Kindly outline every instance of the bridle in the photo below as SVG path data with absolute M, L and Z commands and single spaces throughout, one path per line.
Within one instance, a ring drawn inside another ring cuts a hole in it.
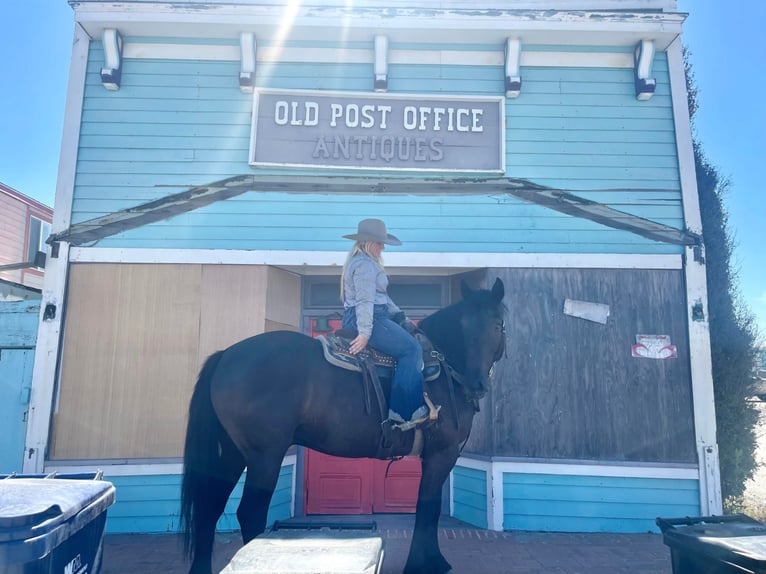
M 460 430 L 459 413 L 458 415 L 453 381 L 460 385 L 466 399 L 476 412 L 480 411 L 479 402 L 479 397 L 474 394 L 467 391 L 464 375 L 455 370 L 449 363 L 444 354 L 437 350 L 432 350 L 431 355 L 438 360 L 441 367 L 447 378 L 447 385 L 453 409 L 458 431 Z M 495 365 L 506 353 L 506 330 L 504 319 L 501 324 L 501 337 L 500 342 L 493 356 L 493 361 L 487 376 L 492 377 Z

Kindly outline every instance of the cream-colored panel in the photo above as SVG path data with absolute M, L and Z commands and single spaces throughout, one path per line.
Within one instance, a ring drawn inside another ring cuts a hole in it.
M 266 302 L 266 318 L 274 322 L 292 326 L 298 329 L 300 325 L 301 299 L 301 279 L 298 275 L 273 267 L 268 270 L 268 294 Z
M 204 265 L 202 273 L 202 287 L 199 366 L 211 354 L 227 347 L 243 339 L 264 332 L 268 266 L 216 265 Z
M 299 327 L 282 323 L 271 321 L 267 319 L 265 326 L 265 331 L 268 332 L 284 330 L 296 332 L 301 332 Z
M 188 403 L 198 370 L 200 314 L 201 265 L 74 264 L 70 273 L 60 384 L 50 459 L 82 459 L 176 457 L 181 456 Z

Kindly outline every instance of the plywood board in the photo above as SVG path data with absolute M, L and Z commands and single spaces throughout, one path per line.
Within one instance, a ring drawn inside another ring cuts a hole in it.
M 265 325 L 265 312 L 268 266 L 216 265 L 204 265 L 202 271 L 201 316 L 200 338 L 198 363 L 200 366 L 208 356 L 214 352 L 225 348 L 243 339 L 263 332 Z
M 60 381 L 50 459 L 96 459 L 170 457 L 180 457 L 189 399 L 197 373 L 199 350 L 201 267 L 197 265 L 78 264 L 71 266 Z
M 506 269 L 490 271 L 490 276 L 499 275 L 505 283 L 508 333 L 507 357 L 497 365 L 491 397 L 483 404 L 483 416 L 492 422 L 489 436 L 479 432 L 481 440 L 466 446 L 466 450 L 498 456 L 681 463 L 696 462 L 696 456 L 683 277 L 680 271 L 650 270 Z M 630 355 L 637 334 L 668 335 L 678 350 L 677 358 L 661 360 L 635 358 Z M 611 311 L 605 325 L 564 314 L 563 305 L 568 298 L 608 305 Z
M 300 276 L 283 270 L 271 267 L 268 274 L 268 292 L 266 308 L 266 318 L 271 321 L 293 326 L 297 329 L 300 325 L 301 307 L 301 281 Z

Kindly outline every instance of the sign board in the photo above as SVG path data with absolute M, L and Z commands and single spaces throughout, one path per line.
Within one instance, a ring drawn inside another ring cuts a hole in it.
M 673 359 L 677 358 L 677 348 L 672 343 L 669 335 L 656 335 L 636 334 L 636 344 L 631 345 L 631 356 L 635 358 L 666 359 Z
M 254 91 L 254 99 L 249 162 L 254 167 L 288 167 L 412 171 L 505 173 L 504 120 L 504 97 L 474 97 L 260 89 Z

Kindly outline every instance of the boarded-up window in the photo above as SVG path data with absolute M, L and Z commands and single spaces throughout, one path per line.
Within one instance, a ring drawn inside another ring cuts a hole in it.
M 680 463 L 696 463 L 691 376 L 683 273 L 679 270 L 567 269 L 499 269 L 488 272 L 504 280 L 508 330 L 506 357 L 498 363 L 491 390 L 474 422 L 471 438 L 464 451 L 495 456 L 553 459 Z M 630 349 L 640 334 L 667 336 L 677 349 L 677 359 L 635 358 Z M 608 305 L 610 313 L 605 325 L 564 313 L 565 299 Z
M 297 328 L 300 309 L 300 278 L 283 271 L 261 266 L 77 264 L 70 271 L 60 378 L 49 458 L 54 460 L 75 459 L 111 459 L 172 458 L 181 456 L 188 404 L 199 367 L 208 355 L 243 338 L 262 332 L 276 319 L 283 328 Z

